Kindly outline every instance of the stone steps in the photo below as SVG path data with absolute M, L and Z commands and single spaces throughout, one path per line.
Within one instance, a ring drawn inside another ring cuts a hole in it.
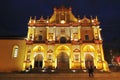
M 42 74 L 40 73 L 13 73 L 15 74 L 11 73 L 0 73 L 0 80 L 119 80 L 120 76 L 119 75 L 120 73 L 94 73 L 94 78 L 90 78 L 88 77 L 88 73 L 53 73 L 55 74 L 49 73 Z
M 35 68 L 31 70 L 30 73 L 80 73 L 87 72 L 87 70 L 78 70 L 80 69 L 75 70 L 65 69 L 54 69 L 56 70 L 48 69 L 43 69 L 39 68 Z M 98 72 L 99 73 L 103 71 L 97 70 L 95 68 L 94 72 Z M 24 72 L 23 71 L 23 73 L 24 73 Z

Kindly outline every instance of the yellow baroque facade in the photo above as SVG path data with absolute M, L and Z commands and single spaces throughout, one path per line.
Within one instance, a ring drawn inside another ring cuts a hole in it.
M 85 16 L 82 18 L 81 19 L 78 15 L 78 18 L 75 17 L 72 12 L 72 8 L 67 8 L 61 7 L 63 8 L 54 8 L 54 10 L 53 15 L 49 18 L 45 19 L 42 17 L 39 19 L 30 17 L 28 24 L 28 32 L 27 37 L 23 40 L 24 46 L 20 48 L 23 48 L 22 52 L 20 49 L 19 52 L 20 52 L 22 56 L 16 55 L 13 56 L 20 61 L 20 64 L 14 66 L 13 68 L 14 70 L 16 69 L 20 70 L 15 66 L 22 65 L 20 68 L 22 70 L 28 69 L 31 65 L 33 69 L 40 68 L 40 69 L 49 68 L 60 70 L 65 70 L 69 69 L 70 70 L 79 69 L 83 70 L 88 68 L 91 65 L 96 67 L 96 69 L 105 71 L 109 71 L 108 65 L 104 58 L 104 55 L 102 43 L 101 33 L 100 23 L 97 17 L 93 18 L 91 17 L 90 19 Z M 14 50 L 16 54 L 18 51 L 17 46 L 15 46 L 13 52 Z M 17 59 L 16 62 L 17 64 Z

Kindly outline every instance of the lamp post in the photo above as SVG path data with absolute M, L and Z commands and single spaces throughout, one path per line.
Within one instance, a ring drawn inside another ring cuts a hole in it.
M 113 61 L 113 59 L 112 48 L 110 51 L 110 59 L 111 57 L 110 61 L 111 59 L 111 65 Z

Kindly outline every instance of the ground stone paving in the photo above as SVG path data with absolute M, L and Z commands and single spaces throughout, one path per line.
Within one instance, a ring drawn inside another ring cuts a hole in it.
M 109 73 L 94 73 L 94 78 L 90 78 L 88 77 L 88 73 L 43 73 L 45 74 L 37 73 L 0 73 L 0 80 L 120 80 L 120 72 L 111 72 Z

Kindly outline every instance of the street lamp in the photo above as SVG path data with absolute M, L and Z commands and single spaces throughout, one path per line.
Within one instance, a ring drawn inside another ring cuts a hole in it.
M 113 59 L 112 48 L 110 51 L 111 63 L 112 65 Z

